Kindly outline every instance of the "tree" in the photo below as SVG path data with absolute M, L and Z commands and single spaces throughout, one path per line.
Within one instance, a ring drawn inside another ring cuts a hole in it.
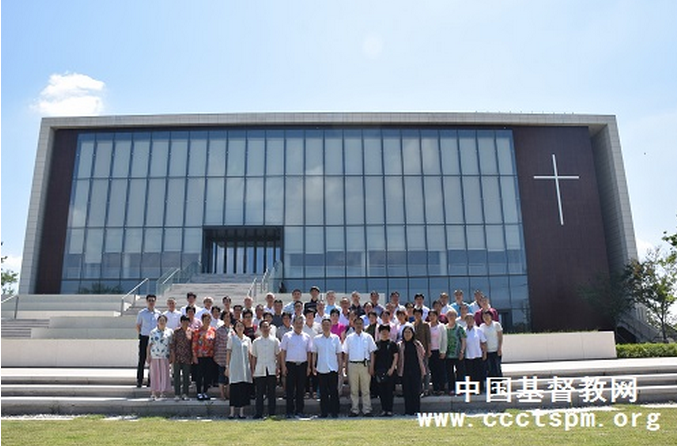
M 627 282 L 628 291 L 635 301 L 644 305 L 648 309 L 651 321 L 660 327 L 663 341 L 667 343 L 667 329 L 670 323 L 670 309 L 676 300 L 677 276 L 677 263 L 674 259 L 674 248 L 666 255 L 658 248 L 649 251 L 644 261 L 633 260 L 626 266 Z
M 587 284 L 579 287 L 579 295 L 596 311 L 609 317 L 613 323 L 616 330 L 619 323 L 623 316 L 633 308 L 635 303 L 632 295 L 628 292 L 627 283 L 627 270 L 617 273 L 613 273 L 609 275 L 602 273 L 599 274 Z
M 8 270 L 3 267 L 1 271 L 1 286 L 3 295 L 15 295 L 14 285 L 18 279 L 18 273 L 11 270 Z M 8 256 L 2 256 L 0 259 L 0 263 L 4 264 Z

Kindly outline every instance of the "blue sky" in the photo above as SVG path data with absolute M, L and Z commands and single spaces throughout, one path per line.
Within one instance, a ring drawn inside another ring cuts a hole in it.
M 616 114 L 618 122 L 639 250 L 659 244 L 663 230 L 674 232 L 677 225 L 677 149 L 673 132 L 677 132 L 677 1 L 528 1 L 508 0 L 486 1 L 212 1 L 6 0 L 2 2 L 2 32 L 1 235 L 10 268 L 19 269 L 41 115 L 60 115 L 304 111 L 473 111 Z

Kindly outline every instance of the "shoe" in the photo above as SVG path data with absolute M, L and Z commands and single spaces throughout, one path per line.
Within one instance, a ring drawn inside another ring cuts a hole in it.
M 354 417 L 358 417 L 359 415 L 359 414 L 354 412 L 350 412 L 349 417 L 354 418 Z
M 154 394 L 153 393 L 150 397 L 151 402 L 152 401 L 156 401 L 157 400 L 157 396 Z
M 332 414 L 329 416 L 333 419 L 334 419 L 338 418 L 338 414 L 334 414 L 336 413 Z
M 211 400 L 211 398 L 208 394 L 204 393 L 206 394 L 203 394 L 203 400 L 207 401 Z
M 174 397 L 174 401 L 177 402 L 181 400 L 181 397 L 177 395 L 177 396 Z
M 181 397 L 182 400 L 184 401 L 188 401 L 191 399 L 186 395 L 184 393 Z
M 299 412 L 294 415 L 298 418 L 306 418 L 306 415 L 301 412 Z
M 294 415 L 292 414 L 286 414 L 286 419 L 293 419 L 294 417 Z
M 234 420 L 235 418 L 235 416 L 233 415 L 229 415 L 228 418 L 230 420 Z
M 387 416 L 387 412 L 385 411 L 383 411 L 377 416 L 381 417 L 385 417 Z
M 388 412 L 387 411 L 385 416 L 387 417 L 391 417 L 393 416 L 393 412 L 389 412 L 391 411 Z
M 320 414 L 318 418 L 324 419 L 329 417 L 328 416 L 327 414 L 326 414 Z
M 204 399 L 204 395 L 202 394 L 198 394 L 197 396 L 197 400 L 199 401 L 203 401 Z
M 161 393 L 159 398 L 160 400 L 164 400 L 165 398 L 165 397 L 164 393 Z
M 136 386 L 136 388 L 141 388 L 142 386 L 142 384 L 141 383 L 137 383 Z
M 240 415 L 237 417 L 239 420 L 243 420 L 247 418 L 248 417 Z
M 254 414 L 253 419 L 258 420 L 263 419 L 263 416 L 261 415 L 255 415 Z
M 369 418 L 371 418 L 373 416 L 371 412 L 366 412 L 368 413 L 364 413 L 363 416 Z

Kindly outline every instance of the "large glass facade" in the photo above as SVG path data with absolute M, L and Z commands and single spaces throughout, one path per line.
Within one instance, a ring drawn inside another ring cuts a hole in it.
M 443 291 L 464 290 L 469 300 L 473 289 L 483 289 L 509 325 L 525 324 L 528 310 L 526 266 L 512 134 L 510 130 L 467 129 L 435 127 L 338 127 L 226 128 L 177 131 L 84 132 L 79 135 L 63 271 L 62 293 L 69 293 L 98 282 L 127 289 L 147 277 L 153 280 L 169 270 L 205 260 L 205 235 L 221 228 L 269 228 L 281 231 L 279 249 L 287 288 L 309 289 L 312 284 L 341 292 L 378 290 L 383 293 L 399 290 L 405 301 L 422 291 L 430 301 Z M 230 270 L 242 274 L 258 272 L 264 265 L 251 260 L 252 271 Z M 212 269 L 222 261 L 217 259 L 210 263 Z

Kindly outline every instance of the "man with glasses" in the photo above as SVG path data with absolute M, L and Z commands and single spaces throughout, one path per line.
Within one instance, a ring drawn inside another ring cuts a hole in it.
M 137 388 L 141 387 L 143 382 L 145 365 L 147 358 L 147 351 L 150 333 L 157 325 L 157 320 L 161 313 L 159 310 L 155 309 L 156 297 L 153 293 L 146 296 L 147 307 L 137 313 L 136 327 L 139 339 L 139 358 L 137 368 Z M 147 386 L 150 386 L 150 375 Z

